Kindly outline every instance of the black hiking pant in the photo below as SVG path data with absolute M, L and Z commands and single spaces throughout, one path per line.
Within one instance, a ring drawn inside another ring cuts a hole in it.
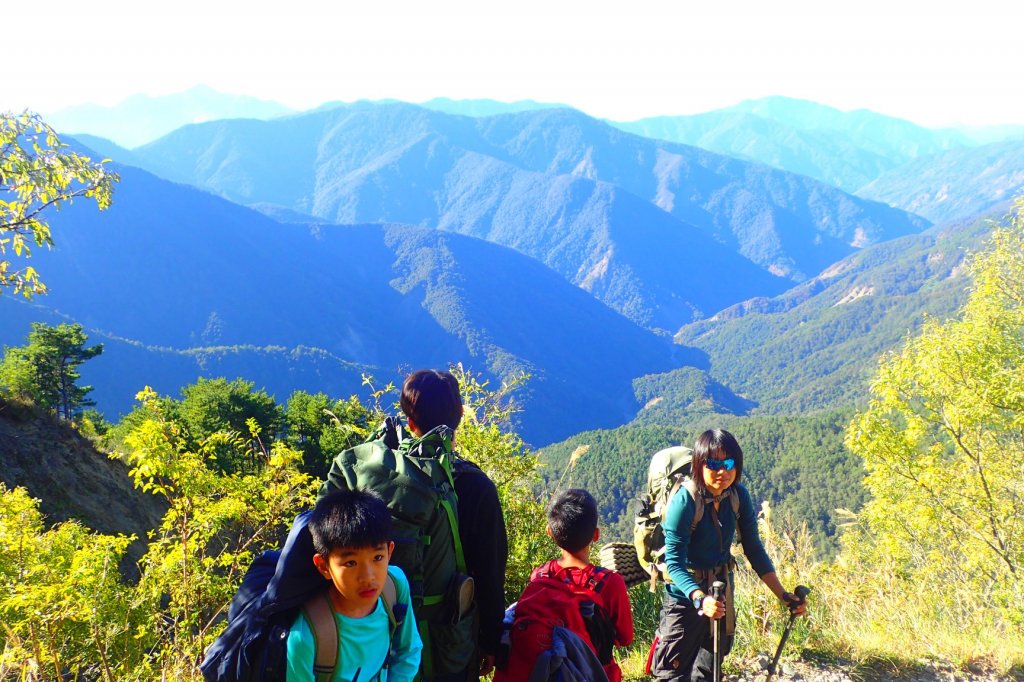
M 657 634 L 658 640 L 653 653 L 652 666 L 652 677 L 656 680 L 688 680 L 692 682 L 713 682 L 714 648 L 711 620 L 699 612 L 689 599 L 678 599 L 666 591 L 664 597 Z M 720 659 L 724 659 L 731 649 L 734 637 L 725 633 L 724 617 L 721 621 Z

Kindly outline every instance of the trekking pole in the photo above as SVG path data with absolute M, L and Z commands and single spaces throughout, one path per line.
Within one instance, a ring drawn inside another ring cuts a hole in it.
M 713 669 L 713 682 L 721 682 L 721 659 L 720 655 L 721 645 L 721 618 L 712 620 L 713 636 L 714 662 Z M 722 581 L 714 581 L 711 587 L 712 596 L 716 601 L 721 601 L 724 593 L 725 585 Z
M 788 623 L 784 630 L 773 660 L 769 665 L 765 682 L 770 682 L 772 677 L 776 672 L 778 663 L 783 649 L 788 639 L 797 614 L 791 612 Z M 799 584 L 794 591 L 794 595 L 799 599 L 798 603 L 802 603 L 810 592 L 810 588 Z

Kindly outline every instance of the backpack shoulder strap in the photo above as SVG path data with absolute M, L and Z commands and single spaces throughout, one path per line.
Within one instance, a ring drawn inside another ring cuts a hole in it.
M 613 572 L 606 568 L 598 566 L 593 566 L 587 583 L 587 588 L 594 592 L 596 594 L 600 594 L 608 577 Z
M 740 510 L 740 503 L 739 494 L 735 486 L 730 486 L 725 495 L 729 498 L 734 514 L 736 517 L 738 522 Z
M 325 591 L 305 604 L 303 611 L 308 622 L 314 639 L 314 664 L 313 669 L 315 682 L 330 682 L 334 675 L 338 662 L 339 633 L 337 623 L 328 593 Z
M 558 574 L 562 569 L 558 564 L 556 560 L 549 560 L 547 563 L 543 564 L 536 570 L 534 579 L 541 578 L 557 578 Z
M 383 603 L 389 619 L 389 625 L 390 635 L 393 636 L 404 615 L 404 609 L 396 608 L 398 604 L 397 593 L 397 587 L 392 575 L 388 572 L 386 579 L 381 595 Z
M 704 502 L 703 497 L 697 490 L 695 481 L 689 477 L 683 477 L 681 487 L 685 488 L 694 504 L 694 515 L 690 525 L 691 535 L 703 516 L 704 508 Z M 677 486 L 680 484 L 677 481 Z

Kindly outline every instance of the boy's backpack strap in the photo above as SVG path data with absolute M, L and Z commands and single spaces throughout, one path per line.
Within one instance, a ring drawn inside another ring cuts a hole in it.
M 329 682 L 333 679 L 338 664 L 339 648 L 339 633 L 334 610 L 326 591 L 304 605 L 304 613 L 314 638 L 314 677 L 316 682 Z M 388 574 L 380 596 L 389 620 L 389 639 L 393 643 L 394 635 L 406 614 L 408 605 L 398 603 L 397 586 L 392 576 Z M 388 669 L 392 656 L 392 646 L 389 644 L 389 651 L 383 667 Z
M 313 669 L 316 682 L 330 682 L 334 675 L 338 662 L 339 634 L 337 622 L 328 592 L 325 591 L 305 604 L 303 609 L 314 639 L 314 664 Z
M 408 609 L 408 604 L 399 604 L 397 596 L 397 586 L 392 575 L 388 573 L 380 596 L 389 620 L 389 646 L 382 670 L 388 669 L 394 657 L 394 636 L 405 617 Z
M 395 621 L 394 610 L 397 603 L 397 586 L 392 576 L 389 572 L 386 577 L 386 581 L 381 594 L 384 600 L 384 603 L 389 615 L 389 619 L 393 622 Z
M 606 568 L 598 566 L 591 566 L 591 571 L 588 578 L 587 584 L 587 588 L 596 594 L 600 594 L 604 586 L 607 579 L 612 571 Z

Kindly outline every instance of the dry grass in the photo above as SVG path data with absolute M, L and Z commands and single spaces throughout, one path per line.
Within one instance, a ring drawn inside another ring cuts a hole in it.
M 777 567 L 780 580 L 790 589 L 801 583 L 811 587 L 808 618 L 797 620 L 782 659 L 842 660 L 866 669 L 883 667 L 893 675 L 934 662 L 961 670 L 982 669 L 997 675 L 1013 675 L 1024 669 L 1024 627 L 1014 627 L 1014 616 L 997 618 L 995 609 L 976 598 L 973 608 L 951 609 L 923 586 L 912 589 L 904 586 L 895 571 L 879 570 L 865 572 L 860 566 L 816 561 L 807 531 L 772 527 L 762 519 L 761 536 Z M 759 654 L 773 655 L 789 616 L 740 556 L 736 579 L 738 625 L 735 645 L 725 667 L 735 669 Z M 660 599 L 642 586 L 631 590 L 638 642 L 616 655 L 626 679 L 643 679 L 646 657 L 656 625 Z

